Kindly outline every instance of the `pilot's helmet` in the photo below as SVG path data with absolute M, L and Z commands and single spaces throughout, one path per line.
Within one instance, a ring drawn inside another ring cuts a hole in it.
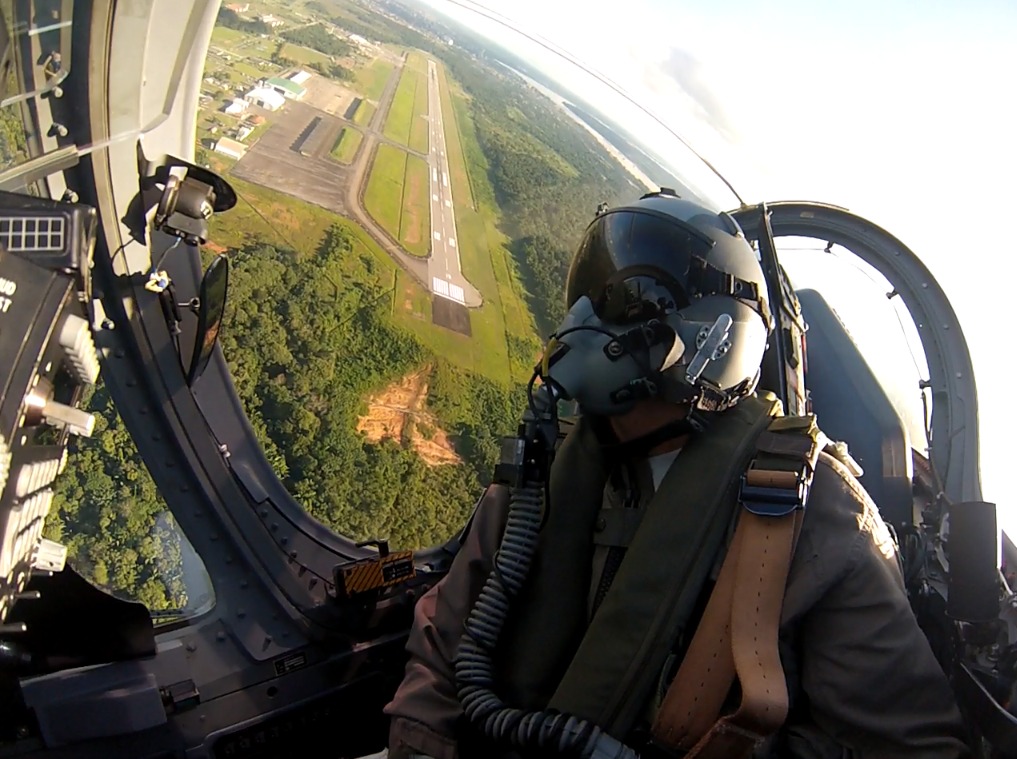
M 630 205 L 606 209 L 601 207 L 588 227 L 571 263 L 566 286 L 567 308 L 571 308 L 582 296 L 588 296 L 600 321 L 617 327 L 657 319 L 671 324 L 684 344 L 683 356 L 663 374 L 665 386 L 659 395 L 676 403 L 695 399 L 704 410 L 723 410 L 755 390 L 771 326 L 764 275 L 756 253 L 733 218 L 676 195 L 671 189 L 645 195 Z M 731 320 L 726 338 L 711 352 L 705 370 L 690 382 L 689 365 L 707 340 L 710 330 L 725 313 Z

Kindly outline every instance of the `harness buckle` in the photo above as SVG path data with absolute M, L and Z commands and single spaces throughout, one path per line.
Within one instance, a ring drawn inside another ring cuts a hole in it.
M 739 492 L 739 501 L 746 510 L 759 516 L 776 517 L 786 516 L 796 510 L 805 508 L 811 478 L 806 477 L 806 469 L 804 465 L 795 471 L 767 469 L 758 468 L 754 460 L 747 471 L 742 475 Z

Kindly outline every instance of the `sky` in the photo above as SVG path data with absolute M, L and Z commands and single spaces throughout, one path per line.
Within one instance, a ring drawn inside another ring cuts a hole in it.
M 982 497 L 999 505 L 1002 526 L 1017 537 L 1017 507 L 1007 502 L 1006 491 L 1012 412 L 1008 366 L 1015 364 L 1014 304 L 1010 301 L 1017 275 L 1017 245 L 1006 221 L 1017 200 L 1017 100 L 1014 86 L 1017 70 L 1017 2 L 1005 1 L 867 0 L 839 4 L 795 0 L 700 2 L 672 0 L 484 0 L 479 4 L 558 47 L 616 84 L 717 166 L 747 202 L 809 199 L 843 206 L 884 227 L 916 252 L 944 288 L 958 315 L 972 355 L 978 389 Z M 525 53 L 538 66 L 581 94 L 590 77 L 514 34 L 446 0 L 420 0 Z M 719 182 L 687 155 L 672 135 L 642 117 L 637 107 L 597 86 L 598 104 L 630 123 L 647 145 L 660 148 L 722 198 Z

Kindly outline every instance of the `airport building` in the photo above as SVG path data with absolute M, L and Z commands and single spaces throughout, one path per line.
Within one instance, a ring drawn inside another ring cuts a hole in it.
M 244 113 L 247 109 L 249 105 L 249 101 L 238 98 L 234 98 L 231 103 L 225 106 L 224 111 L 226 114 L 233 115 L 239 115 Z
M 267 80 L 266 86 L 273 89 L 278 92 L 287 99 L 301 100 L 307 92 L 304 87 L 290 79 L 278 77 L 272 77 Z
M 278 110 L 284 104 L 285 100 L 284 96 L 275 89 L 267 87 L 257 87 L 248 92 L 245 96 L 246 100 L 267 110 L 272 111 Z
M 225 137 L 221 137 L 215 142 L 214 151 L 216 152 L 238 160 L 244 156 L 248 148 L 238 141 Z

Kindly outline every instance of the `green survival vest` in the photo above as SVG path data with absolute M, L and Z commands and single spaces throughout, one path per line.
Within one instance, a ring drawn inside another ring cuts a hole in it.
M 775 398 L 755 396 L 716 417 L 705 431 L 694 435 L 671 466 L 649 504 L 612 585 L 591 621 L 587 622 L 595 523 L 601 508 L 610 465 L 588 421 L 581 418 L 559 448 L 551 473 L 549 509 L 526 585 L 514 602 L 497 651 L 499 692 L 506 704 L 528 710 L 550 708 L 591 720 L 612 735 L 622 740 L 640 717 L 673 643 L 687 622 L 734 519 L 741 476 L 756 451 L 756 439 L 782 411 Z

